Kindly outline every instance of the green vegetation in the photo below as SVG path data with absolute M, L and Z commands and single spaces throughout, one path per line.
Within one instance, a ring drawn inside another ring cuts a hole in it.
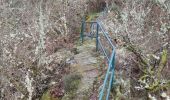
M 72 74 L 66 75 L 64 78 L 64 84 L 65 96 L 61 99 L 64 100 L 70 100 L 71 98 L 71 100 L 76 96 L 76 92 L 78 88 L 79 84 L 81 80 L 81 75 L 74 73 Z
M 100 14 L 95 12 L 93 13 L 92 13 L 85 15 L 86 21 L 91 21 L 98 17 L 99 15 Z
M 78 88 L 79 82 L 80 84 L 81 76 L 77 74 L 69 74 L 71 75 L 66 75 L 64 78 L 64 88 L 66 93 L 68 93 L 75 92 Z
M 51 95 L 49 91 L 46 91 L 43 95 L 41 99 L 42 100 L 62 100 L 58 98 L 55 98 Z
M 136 64 L 137 64 L 141 72 L 140 74 L 140 78 L 138 80 L 139 84 L 143 85 L 142 86 L 141 88 L 145 89 L 147 92 L 149 96 L 149 93 L 155 93 L 161 90 L 168 90 L 168 89 L 170 86 L 170 80 L 163 79 L 162 74 L 163 70 L 165 67 L 167 63 L 167 58 L 168 52 L 167 54 L 167 49 L 164 47 L 159 57 L 154 54 L 150 54 L 150 56 L 144 56 L 144 55 L 136 46 L 131 43 L 126 41 L 127 45 L 126 43 L 126 48 L 131 52 L 132 52 L 136 55 L 137 61 L 136 59 Z

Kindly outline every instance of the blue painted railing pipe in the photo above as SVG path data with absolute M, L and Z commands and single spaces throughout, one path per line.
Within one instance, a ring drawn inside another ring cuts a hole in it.
M 112 64 L 111 71 L 111 75 L 109 83 L 109 87 L 107 91 L 107 93 L 106 100 L 109 100 L 110 93 L 111 89 L 114 79 L 114 70 L 115 56 L 115 52 L 114 54 Z M 114 52 L 114 51 L 113 50 L 113 52 Z
M 114 59 L 115 52 L 112 52 L 111 58 L 109 63 L 109 67 L 108 67 L 107 71 L 103 85 L 101 92 L 99 96 L 99 100 L 102 100 L 104 93 L 106 85 L 109 75 L 110 70 L 112 65 L 113 57 Z
M 85 23 L 85 18 L 83 18 L 81 28 L 80 39 L 82 44 L 84 39 L 84 35 Z
M 112 47 L 112 49 L 114 49 L 114 45 L 113 45 L 111 40 L 107 34 L 104 30 L 99 22 L 96 23 L 100 26 L 100 27 L 102 31 L 102 32 L 105 36 L 109 43 Z

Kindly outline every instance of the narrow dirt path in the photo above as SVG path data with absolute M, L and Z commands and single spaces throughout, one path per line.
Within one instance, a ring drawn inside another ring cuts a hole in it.
M 96 40 L 94 40 L 88 39 L 90 40 L 86 40 L 82 45 L 77 47 L 79 54 L 75 55 L 74 58 L 74 59 L 76 63 L 72 64 L 71 65 L 71 71 L 74 73 L 78 73 L 82 76 L 81 81 L 79 85 L 79 89 L 78 87 L 76 98 L 73 99 L 76 100 L 88 100 L 88 96 L 91 94 L 89 94 L 93 86 L 93 84 L 95 80 L 98 75 L 98 64 L 97 57 L 94 56 L 95 48 L 96 48 L 95 41 Z

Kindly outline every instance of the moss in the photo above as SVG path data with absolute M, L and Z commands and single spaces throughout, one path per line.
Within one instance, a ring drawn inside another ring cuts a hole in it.
M 64 80 L 64 86 L 65 94 L 63 98 L 61 99 L 64 100 L 74 100 L 75 96 L 76 96 L 76 92 L 78 88 L 81 78 L 81 75 L 75 73 L 71 73 L 73 74 L 66 75 L 63 80 Z
M 143 54 L 139 49 L 138 51 L 138 47 L 133 44 L 129 41 L 124 41 L 127 43 L 126 46 L 127 50 L 129 50 L 129 51 L 134 53 L 137 59 L 137 61 L 135 62 L 139 67 L 140 65 L 139 69 L 144 73 L 141 73 L 139 78 L 137 82 L 139 82 L 139 84 L 141 84 L 144 89 L 143 91 L 146 91 L 147 94 L 152 93 L 157 94 L 161 89 L 161 91 L 165 89 L 168 89 L 170 86 L 170 82 L 169 80 L 165 80 L 164 77 L 162 77 L 163 70 L 167 64 L 168 56 L 168 52 L 166 48 L 163 49 L 162 53 L 158 59 L 158 57 L 154 57 L 152 53 L 152 56 L 148 57 Z
M 147 73 L 146 73 L 142 76 L 141 77 L 139 80 L 141 80 L 141 83 L 143 79 L 145 85 L 149 85 L 146 87 L 145 86 L 146 90 L 148 90 L 150 92 L 155 92 L 161 89 L 166 87 L 167 85 L 167 88 L 169 83 L 165 83 L 164 85 L 161 85 L 161 73 L 167 62 L 167 51 L 165 48 L 162 53 L 161 58 L 158 69 L 157 70 L 155 74 L 153 74 L 154 69 L 147 70 Z M 158 76 L 157 77 L 157 78 L 154 77 Z
M 51 100 L 51 96 L 49 92 L 48 91 L 44 93 L 41 99 L 42 100 Z
M 91 13 L 87 15 L 85 15 L 86 21 L 91 21 L 98 17 L 99 14 L 97 13 Z
M 78 86 L 80 82 L 81 76 L 78 74 L 73 73 L 75 74 L 70 74 L 65 76 L 64 79 L 64 88 L 66 92 L 66 93 L 70 93 L 75 92 L 78 88 Z
M 161 59 L 158 70 L 158 74 L 156 75 L 158 75 L 158 79 L 160 79 L 161 73 L 167 62 L 167 55 L 168 53 L 166 49 L 164 49 L 161 56 Z
M 115 86 L 113 88 L 112 96 L 114 99 L 115 100 L 125 100 L 125 97 L 127 99 L 122 92 L 123 88 L 122 88 L 121 84 L 115 84 Z
M 42 100 L 62 100 L 58 98 L 55 98 L 51 95 L 49 91 L 46 91 L 43 95 L 41 99 Z

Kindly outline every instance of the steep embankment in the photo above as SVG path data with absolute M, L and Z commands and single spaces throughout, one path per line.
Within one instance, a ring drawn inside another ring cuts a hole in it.
M 80 25 L 82 17 L 93 9 L 94 12 L 100 5 L 96 5 L 96 0 L 91 1 L 87 0 L 30 0 L 26 1 L 22 0 L 1 0 L 0 3 L 0 65 L 0 89 L 1 87 L 0 95 L 0 99 L 4 100 L 5 99 L 9 100 L 14 99 L 14 100 L 25 99 L 35 99 L 40 98 L 43 93 L 47 88 L 51 86 L 50 83 L 58 83 L 62 78 L 62 74 L 65 69 L 65 63 L 63 66 L 63 63 L 67 57 L 73 54 L 72 50 L 74 39 L 77 38 L 77 34 L 80 29 Z M 55 76 L 59 79 L 54 78 Z
M 0 89 L 1 87 L 0 95 L 0 99 L 5 100 L 34 99 L 39 98 L 45 90 L 49 87 L 51 82 L 56 83 L 61 79 L 60 75 L 64 69 L 62 64 L 69 55 L 72 55 L 71 51 L 72 51 L 73 42 L 75 35 L 79 30 L 79 26 L 81 18 L 86 10 L 86 0 L 53 0 L 31 0 L 27 1 L 21 0 L 1 0 L 0 3 L 0 65 Z M 55 75 L 58 79 L 54 78 Z
M 124 95 L 130 99 L 149 99 L 147 98 L 153 99 L 155 98 L 159 100 L 165 98 L 168 100 L 170 92 L 170 87 L 169 83 L 170 77 L 169 71 L 170 73 L 170 58 L 169 54 L 170 50 L 170 26 L 169 28 L 170 22 L 170 0 L 127 0 L 129 1 L 121 0 L 114 0 L 113 4 L 108 14 L 102 18 L 101 18 L 103 25 L 109 33 L 112 39 L 116 41 L 117 45 L 117 59 L 116 66 L 117 80 L 120 85 L 119 89 Z M 145 64 L 141 61 L 144 60 Z M 162 73 L 159 76 L 158 73 Z M 127 80 L 128 84 L 125 84 Z M 167 84 L 165 86 L 161 84 Z M 163 65 L 160 63 L 164 63 Z M 158 78 L 161 77 L 161 79 Z

